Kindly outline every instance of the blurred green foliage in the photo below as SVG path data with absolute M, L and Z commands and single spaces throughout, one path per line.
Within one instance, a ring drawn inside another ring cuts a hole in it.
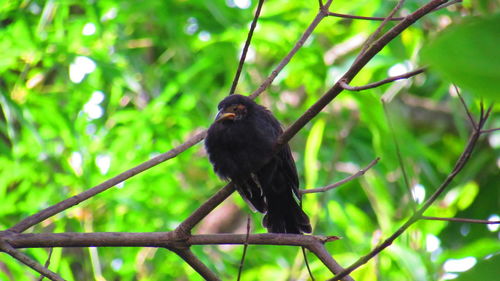
M 235 6 L 246 1 L 136 1 L 36 1 L 0 1 L 0 229 L 6 229 L 27 216 L 95 185 L 179 144 L 197 130 L 207 128 L 216 112 L 216 103 L 228 93 L 256 2 L 248 8 Z M 303 188 L 313 188 L 336 182 L 366 165 L 379 155 L 381 162 L 363 177 L 330 192 L 304 196 L 304 207 L 314 223 L 314 234 L 343 236 L 342 240 L 330 243 L 328 249 L 341 265 L 347 266 L 397 229 L 411 212 L 409 187 L 419 202 L 431 194 L 452 168 L 467 139 L 469 128 L 464 110 L 449 84 L 431 72 L 359 93 L 343 93 L 291 141 Z M 223 184 L 213 173 L 200 144 L 175 158 L 132 178 L 121 184 L 32 228 L 27 232 L 168 231 L 175 227 Z M 500 251 L 498 228 L 475 224 L 422 221 L 414 225 L 390 247 L 351 275 L 357 280 L 441 280 L 457 272 L 445 270 L 448 259 L 475 258 L 479 266 L 473 269 L 478 281 L 493 268 L 479 265 L 498 261 L 498 255 L 483 262 L 483 258 Z M 319 25 L 312 36 L 258 102 L 269 107 L 285 126 L 290 124 L 339 78 L 354 60 L 362 42 L 377 26 L 378 22 L 328 18 Z M 55 248 L 49 266 L 68 280 L 201 280 L 198 274 L 174 254 L 164 249 L 136 248 Z M 317 1 L 266 0 L 237 93 L 247 94 L 256 89 L 287 52 L 312 20 L 317 10 Z M 500 134 L 496 132 L 483 137 L 466 168 L 425 215 L 487 219 L 500 213 L 499 184 Z M 448 23 L 461 21 L 461 14 L 479 14 L 499 8 L 496 3 L 473 2 L 432 13 L 399 36 L 361 71 L 352 84 L 358 85 L 383 79 L 394 72 L 408 71 L 419 65 L 419 51 Z M 308 278 L 300 249 L 293 247 L 249 246 L 242 280 L 303 280 Z M 224 280 L 235 280 L 243 247 L 200 246 L 192 248 L 199 257 Z M 218 209 L 237 208 L 228 227 L 225 219 L 205 220 L 194 232 L 231 231 L 244 232 L 245 217 L 251 213 L 239 196 L 234 195 Z M 335 1 L 330 11 L 368 16 L 385 16 L 395 1 L 360 1 Z M 0 257 L 0 280 L 36 280 L 39 276 L 3 253 Z M 318 281 L 332 276 L 319 260 L 309 255 L 312 271 Z M 48 257 L 47 249 L 26 249 L 26 253 L 43 264 Z M 468 92 L 462 92 L 473 114 L 477 116 L 479 100 Z M 398 142 L 410 187 L 405 185 L 394 139 Z M 254 232 L 263 232 L 260 214 L 252 214 Z M 414 11 L 426 1 L 411 1 L 405 4 L 404 11 Z M 488 126 L 500 126 L 498 105 Z M 468 39 L 455 36 L 454 45 L 465 44 Z M 478 47 L 486 38 L 480 33 L 476 33 Z M 485 54 L 477 52 L 476 56 L 486 61 Z
M 488 17 L 480 17 L 469 19 L 464 23 L 457 25 L 445 30 L 423 53 L 425 58 L 429 61 L 430 65 L 451 81 L 469 90 L 480 98 L 485 96 L 488 100 L 499 101 L 500 99 L 497 88 L 500 75 L 498 68 L 500 64 L 500 29 L 497 28 L 500 23 L 500 14 L 496 14 Z

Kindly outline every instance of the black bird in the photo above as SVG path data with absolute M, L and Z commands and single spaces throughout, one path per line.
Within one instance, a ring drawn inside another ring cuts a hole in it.
M 311 233 L 311 227 L 308 216 L 301 210 L 298 176 L 288 143 L 273 156 L 273 148 L 277 140 L 283 131 L 280 124 L 270 111 L 247 97 L 235 94 L 227 97 L 220 102 L 218 106 L 219 112 L 214 122 L 210 127 L 205 140 L 205 146 L 210 160 L 216 173 L 225 180 L 231 180 L 235 183 L 236 189 L 251 208 L 265 214 L 263 224 L 269 232 L 278 233 Z

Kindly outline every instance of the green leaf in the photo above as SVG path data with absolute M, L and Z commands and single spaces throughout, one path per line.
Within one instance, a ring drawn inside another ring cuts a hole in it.
M 491 280 L 498 280 L 500 261 L 500 254 L 496 254 L 489 258 L 481 261 L 475 266 L 470 270 L 459 275 L 459 277 L 455 281 Z
M 446 29 L 432 42 L 422 50 L 422 60 L 430 65 L 431 68 L 450 81 L 480 97 L 486 97 L 499 102 L 500 98 L 498 87 L 498 81 L 500 81 L 500 73 L 499 69 L 500 63 L 500 27 L 500 14 L 488 17 L 477 17 L 471 18 L 460 24 L 452 26 Z
M 318 174 L 318 153 L 322 142 L 324 129 L 326 123 L 324 119 L 318 119 L 313 125 L 307 139 L 305 153 L 305 169 L 306 187 L 313 187 L 316 185 Z

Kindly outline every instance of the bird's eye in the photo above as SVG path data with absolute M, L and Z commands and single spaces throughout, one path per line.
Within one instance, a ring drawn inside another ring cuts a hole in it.
M 240 104 L 239 104 L 235 106 L 235 112 L 239 112 L 244 114 L 246 111 L 246 107 L 244 105 Z

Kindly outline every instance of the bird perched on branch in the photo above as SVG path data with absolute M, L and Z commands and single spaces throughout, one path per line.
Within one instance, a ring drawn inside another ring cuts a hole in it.
M 231 180 L 235 183 L 236 189 L 252 209 L 265 214 L 263 224 L 269 232 L 278 233 L 311 233 L 311 227 L 308 216 L 303 212 L 300 202 L 301 198 L 298 187 L 299 183 L 295 164 L 288 144 L 284 145 L 279 151 L 273 154 L 276 141 L 283 131 L 280 124 L 270 111 L 247 97 L 235 94 L 227 97 L 220 102 L 218 106 L 219 112 L 214 122 L 208 130 L 205 145 L 209 158 L 217 175 L 226 180 Z

